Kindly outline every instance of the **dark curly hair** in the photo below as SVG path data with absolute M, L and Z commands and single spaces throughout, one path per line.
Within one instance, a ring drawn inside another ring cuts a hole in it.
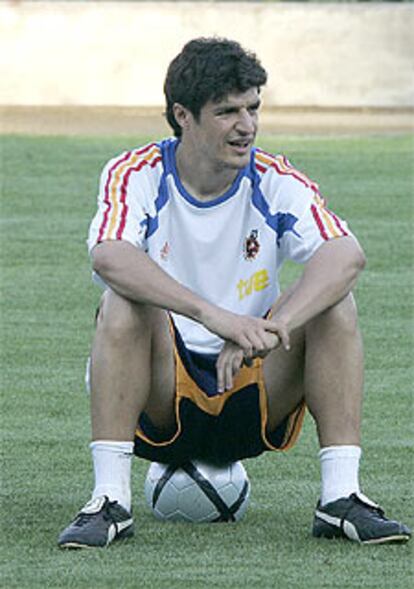
M 182 129 L 175 119 L 173 108 L 174 103 L 178 103 L 190 110 L 197 121 L 202 107 L 209 101 L 220 101 L 231 92 L 244 92 L 253 87 L 259 88 L 267 82 L 267 74 L 255 54 L 245 51 L 238 42 L 226 39 L 213 37 L 214 38 L 198 38 L 188 42 L 170 64 L 167 73 L 164 85 L 164 91 L 166 99 L 166 117 L 168 122 L 173 129 L 176 137 L 181 137 Z

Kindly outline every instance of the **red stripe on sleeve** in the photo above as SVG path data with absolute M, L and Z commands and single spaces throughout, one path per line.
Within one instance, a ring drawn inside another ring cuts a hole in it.
M 131 152 L 127 152 L 124 156 L 116 161 L 114 165 L 110 168 L 104 190 L 104 201 L 106 208 L 100 228 L 98 234 L 97 242 L 99 243 L 102 239 L 108 220 L 110 209 L 111 211 L 112 206 L 109 195 L 109 186 L 112 179 L 113 174 L 117 167 L 124 162 L 130 157 Z
M 113 175 L 118 167 L 119 166 L 129 159 L 132 153 L 135 155 L 142 155 L 146 153 L 152 149 L 155 145 L 157 144 L 153 142 L 140 149 L 133 152 L 129 150 L 126 154 L 119 158 L 109 170 L 107 180 L 105 184 L 104 195 L 104 202 L 106 206 L 105 212 L 103 216 L 103 220 L 99 229 L 97 241 L 99 243 L 102 239 L 107 225 L 110 212 L 112 208 L 112 204 L 110 198 L 110 192 L 109 188 L 112 180 Z
M 255 165 L 257 169 L 258 170 L 262 173 L 265 173 L 267 168 L 263 166 L 257 162 L 256 163 Z
M 312 185 L 302 177 L 295 173 L 294 169 L 292 168 L 291 167 L 289 171 L 286 171 L 280 168 L 276 162 L 270 163 L 270 167 L 274 168 L 278 173 L 279 174 L 285 176 L 291 176 L 306 186 L 306 187 L 314 189 Z
M 292 166 L 292 165 L 285 155 L 278 156 L 286 167 L 288 170 L 283 170 L 278 164 L 277 159 L 274 155 L 267 152 L 261 149 L 256 148 L 257 152 L 261 153 L 269 158 L 272 161 L 269 161 L 269 167 L 274 168 L 281 176 L 289 175 L 293 177 L 307 187 L 312 189 L 319 195 L 319 186 L 304 174 Z
M 348 236 L 349 234 L 346 230 L 342 225 L 340 219 L 331 211 L 327 209 L 326 209 L 332 217 L 334 220 L 336 225 L 341 232 L 343 236 Z
M 120 201 L 122 208 L 120 222 L 118 229 L 116 233 L 116 239 L 121 240 L 126 225 L 126 221 L 129 208 L 126 202 L 127 189 L 130 176 L 133 171 L 137 172 L 141 169 L 146 165 L 150 164 L 150 167 L 155 167 L 156 164 L 161 161 L 161 156 L 156 156 L 152 161 L 144 160 L 140 162 L 137 166 L 129 168 L 123 179 L 121 190 L 121 196 Z
M 327 234 L 323 223 L 320 217 L 316 206 L 312 204 L 311 207 L 311 211 L 322 237 L 325 241 L 329 239 Z

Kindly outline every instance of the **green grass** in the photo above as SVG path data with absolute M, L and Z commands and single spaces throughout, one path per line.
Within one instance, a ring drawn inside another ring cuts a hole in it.
M 315 431 L 309 418 L 297 447 L 285 455 L 266 455 L 244 462 L 252 482 L 251 506 L 244 520 L 236 525 L 171 525 L 157 523 L 142 503 L 146 463 L 135 461 L 133 481 L 137 534 L 130 543 L 114 545 L 109 549 L 83 552 L 59 552 L 55 538 L 87 498 L 93 481 L 88 447 L 89 435 L 88 399 L 83 391 L 84 364 L 93 328 L 93 312 L 100 292 L 91 284 L 85 242 L 88 224 L 93 212 L 99 170 L 108 158 L 125 148 L 145 142 L 147 138 L 46 138 L 2 136 L 1 331 L 2 528 L 1 532 L 2 584 L 5 588 L 205 588 L 277 587 L 281 589 L 338 588 L 406 589 L 413 581 L 411 546 L 362 547 L 347 543 L 314 540 L 309 533 L 313 509 L 320 488 Z M 270 151 L 283 151 L 303 171 L 317 180 L 332 209 L 347 219 L 367 252 L 368 265 L 356 289 L 366 350 L 366 396 L 364 414 L 364 455 L 361 472 L 365 492 L 383 504 L 393 516 L 414 525 L 412 474 L 413 292 L 413 143 L 409 137 L 320 138 L 262 137 L 261 145 Z M 296 269 L 289 266 L 283 277 L 285 283 L 294 277 Z

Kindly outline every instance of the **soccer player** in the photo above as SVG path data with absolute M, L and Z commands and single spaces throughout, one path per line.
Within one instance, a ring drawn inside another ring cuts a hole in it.
M 102 171 L 97 212 L 90 227 L 88 244 L 95 276 L 105 287 L 99 311 L 90 364 L 92 439 L 95 485 L 91 499 L 57 540 L 61 548 L 101 546 L 133 534 L 130 481 L 132 454 L 154 461 L 178 463 L 193 458 L 217 462 L 231 462 L 273 450 L 287 450 L 297 439 L 306 407 L 315 420 L 319 437 L 322 486 L 313 524 L 314 537 L 342 537 L 367 544 L 409 540 L 410 530 L 404 525 L 386 518 L 381 508 L 360 492 L 359 480 L 361 403 L 363 384 L 363 354 L 352 290 L 365 263 L 363 251 L 345 222 L 327 208 L 316 184 L 292 166 L 284 156 L 269 154 L 255 147 L 261 89 L 268 75 L 254 54 L 245 51 L 238 43 L 225 39 L 203 38 L 190 41 L 170 64 L 165 81 L 166 115 L 175 137 L 129 151 L 111 160 Z M 301 277 L 281 294 L 277 276 L 285 259 L 304 265 Z

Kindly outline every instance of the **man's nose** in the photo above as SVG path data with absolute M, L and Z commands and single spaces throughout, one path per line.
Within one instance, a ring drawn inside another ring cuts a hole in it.
M 256 128 L 256 120 L 255 116 L 250 113 L 248 109 L 244 108 L 239 111 L 239 115 L 236 127 L 238 131 L 247 134 L 251 134 L 255 132 Z

